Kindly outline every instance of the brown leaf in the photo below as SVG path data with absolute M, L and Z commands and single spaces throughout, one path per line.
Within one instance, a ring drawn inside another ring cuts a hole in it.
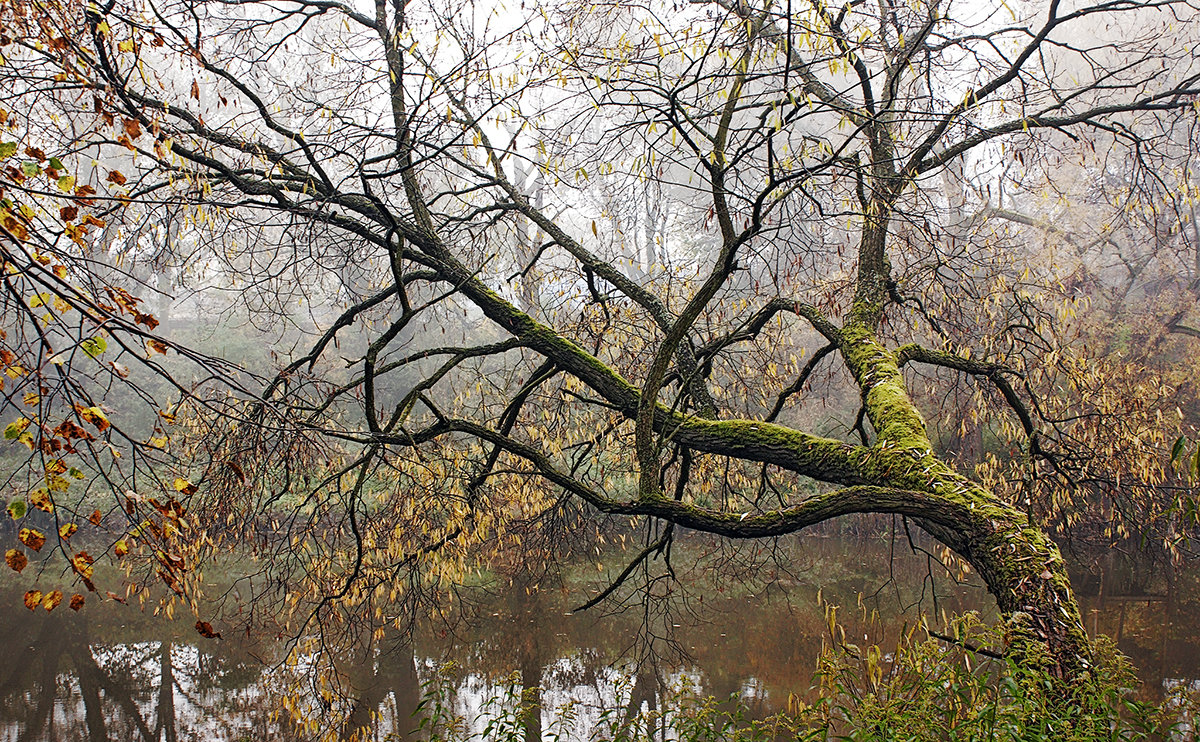
M 73 421 L 68 419 L 63 422 L 52 431 L 54 435 L 69 439 L 77 438 L 83 440 L 94 440 L 94 436 Z
M 63 221 L 71 222 L 78 216 L 78 208 L 73 206 L 68 206 L 60 208 L 60 216 Z
M 26 556 L 21 550 L 15 549 L 10 549 L 6 551 L 5 560 L 9 567 L 19 573 L 27 566 L 28 560 Z
M 165 584 L 174 592 L 178 595 L 182 596 L 184 593 L 177 579 L 170 573 L 164 570 L 158 570 L 157 573 Z
M 103 518 L 103 515 L 99 509 L 96 509 L 91 515 L 88 519 L 91 524 L 99 526 Z
M 70 600 L 69 605 L 70 608 L 75 611 L 79 611 L 85 604 L 85 597 L 80 594 L 74 594 Z
M 117 185 L 122 185 L 127 182 L 127 178 L 120 171 L 112 170 L 106 175 L 106 180 Z
M 84 185 L 76 187 L 75 191 L 75 195 L 80 204 L 87 206 L 93 206 L 96 204 L 96 200 L 90 197 L 96 195 L 96 191 L 91 185 Z
M 42 593 L 38 590 L 32 590 L 25 593 L 24 598 L 24 604 L 29 610 L 33 610 L 41 604 L 42 598 Z
M 46 540 L 45 536 L 39 531 L 29 528 L 23 528 L 19 530 L 18 539 L 21 543 L 35 551 L 40 551 Z
M 233 472 L 239 480 L 239 483 L 244 485 L 246 482 L 246 474 L 240 465 L 234 461 L 230 460 L 225 463 Z
M 173 520 L 177 520 L 183 517 L 186 511 L 183 505 L 176 500 L 170 499 L 165 503 L 160 502 L 155 498 L 150 498 L 149 503 L 164 516 Z M 179 490 L 185 494 L 195 494 L 195 485 L 187 485 L 192 488 L 190 493 L 184 489 Z M 185 480 L 176 479 L 176 485 L 178 489 L 178 483 Z
M 47 612 L 51 611 L 59 605 L 63 599 L 63 593 L 59 590 L 54 590 L 45 595 L 43 599 L 43 606 Z
M 123 120 L 123 127 L 130 139 L 137 139 L 141 134 L 141 130 L 139 122 L 135 119 L 127 119 L 129 118 Z
M 161 354 L 167 354 L 168 346 L 162 341 L 155 339 L 151 339 L 146 342 L 148 348 L 152 351 Z
M 190 93 L 191 97 L 199 101 L 200 99 L 200 90 L 197 79 L 193 79 Z
M 114 601 L 122 604 L 126 604 L 127 600 L 123 597 L 108 590 L 107 595 L 110 599 Z
M 75 533 L 78 529 L 77 525 L 73 523 L 67 523 L 60 526 L 59 531 L 60 538 L 64 540 L 69 540 Z
M 197 621 L 195 627 L 198 633 L 205 638 L 221 638 L 220 632 L 214 632 L 212 625 L 208 622 L 202 621 Z

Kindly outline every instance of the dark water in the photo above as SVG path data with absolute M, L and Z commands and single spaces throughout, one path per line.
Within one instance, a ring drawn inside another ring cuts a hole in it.
M 320 682 L 301 653 L 299 665 L 280 664 L 287 648 L 243 637 L 203 640 L 188 621 L 169 621 L 120 605 L 90 606 L 82 612 L 25 610 L 19 597 L 26 585 L 7 584 L 0 591 L 0 740 L 234 740 L 335 738 L 349 725 L 374 725 L 373 739 L 401 738 L 423 719 L 461 717 L 481 736 L 484 718 L 516 728 L 527 740 L 558 733 L 563 739 L 587 738 L 594 727 L 617 723 L 628 711 L 652 709 L 681 688 L 722 698 L 740 696 L 752 716 L 765 716 L 810 693 L 816 657 L 829 640 L 828 605 L 835 604 L 848 641 L 887 645 L 924 613 L 936 625 L 943 614 L 972 610 L 990 611 L 990 600 L 968 575 L 960 585 L 928 557 L 886 541 L 814 539 L 788 546 L 789 573 L 762 565 L 753 574 L 709 581 L 701 571 L 684 575 L 694 586 L 644 606 L 633 592 L 624 611 L 601 608 L 569 615 L 570 608 L 604 585 L 600 573 L 593 584 L 500 590 L 476 598 L 470 622 L 430 625 L 407 637 L 386 629 L 370 649 L 337 658 L 337 672 Z M 1200 683 L 1200 588 L 1194 576 L 1124 565 L 1110 559 L 1093 572 L 1075 576 L 1089 630 L 1110 635 L 1141 671 L 1143 697 L 1153 700 L 1179 683 Z M 541 710 L 522 716 L 514 708 L 522 693 Z

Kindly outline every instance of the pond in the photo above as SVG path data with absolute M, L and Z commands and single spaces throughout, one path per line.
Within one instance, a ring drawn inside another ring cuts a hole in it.
M 0 602 L 0 740 L 213 740 L 315 739 L 340 733 L 346 724 L 372 726 L 371 739 L 402 738 L 432 717 L 460 717 L 480 735 L 485 723 L 518 725 L 525 740 L 556 734 L 563 739 L 587 738 L 591 729 L 619 723 L 629 711 L 653 709 L 681 691 L 741 700 L 748 715 L 762 718 L 809 696 L 817 656 L 830 640 L 829 606 L 839 606 L 836 620 L 850 642 L 888 646 L 925 614 L 936 627 L 945 615 L 976 609 L 994 618 L 989 598 L 970 575 L 957 582 L 928 555 L 886 539 L 811 538 L 786 544 L 793 570 L 741 579 L 735 575 L 647 604 L 633 590 L 621 611 L 611 602 L 581 613 L 570 609 L 601 588 L 613 569 L 594 570 L 587 586 L 515 587 L 483 593 L 471 601 L 472 619 L 423 624 L 409 635 L 382 629 L 370 650 L 337 658 L 338 684 L 332 691 L 308 674 L 306 663 L 282 664 L 288 645 L 244 636 L 202 639 L 187 620 L 170 621 L 118 604 L 90 605 L 80 612 L 25 610 L 19 597 L 27 586 L 5 583 Z M 1151 567 L 1128 566 L 1109 558 L 1099 569 L 1074 575 L 1089 630 L 1110 635 L 1140 670 L 1144 698 L 1155 700 L 1177 685 L 1200 683 L 1200 590 L 1193 575 L 1165 578 Z M 682 556 L 705 552 L 703 539 L 695 539 Z M 537 708 L 523 715 L 514 710 L 522 696 Z

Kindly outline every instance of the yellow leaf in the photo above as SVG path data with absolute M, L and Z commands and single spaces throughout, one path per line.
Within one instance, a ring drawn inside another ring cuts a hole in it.
M 51 611 L 61 603 L 63 599 L 63 593 L 58 590 L 54 590 L 44 596 L 43 606 L 47 612 Z
M 47 490 L 43 488 L 40 488 L 31 493 L 30 499 L 33 506 L 45 512 L 53 512 L 54 505 Z
M 108 428 L 110 424 L 104 412 L 98 407 L 77 407 L 77 411 L 82 418 L 102 432 Z
M 85 551 L 81 551 L 71 558 L 71 562 L 72 568 L 82 577 L 86 580 L 92 577 L 94 570 L 92 566 L 94 559 Z

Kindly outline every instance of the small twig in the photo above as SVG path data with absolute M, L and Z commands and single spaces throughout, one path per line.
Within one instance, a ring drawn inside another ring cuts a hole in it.
M 961 647 L 972 653 L 999 660 L 1005 659 L 1003 654 L 981 647 L 972 644 L 964 640 L 959 639 L 937 632 L 926 627 L 925 630 L 928 635 L 939 640 Z

